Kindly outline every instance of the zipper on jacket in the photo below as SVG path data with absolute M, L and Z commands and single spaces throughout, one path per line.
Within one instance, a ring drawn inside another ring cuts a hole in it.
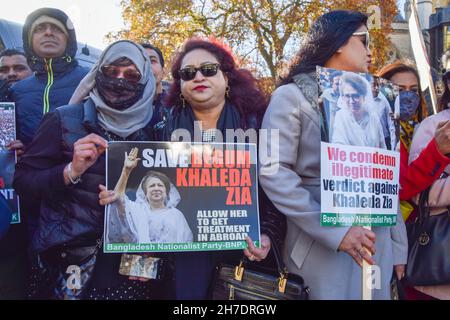
M 50 106 L 49 95 L 50 89 L 53 84 L 54 78 L 54 76 L 52 68 L 52 58 L 48 59 L 50 60 L 45 60 L 47 72 L 48 81 L 44 91 L 43 100 L 43 115 L 44 115 L 49 112 Z

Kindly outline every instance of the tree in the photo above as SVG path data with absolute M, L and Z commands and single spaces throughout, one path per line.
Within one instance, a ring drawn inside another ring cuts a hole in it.
M 166 56 L 170 56 L 188 38 L 194 35 L 201 36 L 213 36 L 224 39 L 232 48 L 234 52 L 238 53 L 242 62 L 247 65 L 253 65 L 259 75 L 269 76 L 275 80 L 278 71 L 298 48 L 301 37 L 308 29 L 311 20 L 325 12 L 324 0 L 264 0 L 260 1 L 240 0 L 204 0 L 188 1 L 180 0 L 172 1 L 150 0 L 122 0 L 123 17 L 127 25 L 127 29 L 107 36 L 112 40 L 124 38 L 140 42 L 149 41 L 163 50 Z
M 371 48 L 373 63 L 370 71 L 375 72 L 384 66 L 388 57 L 388 52 L 391 42 L 388 35 L 393 32 L 392 23 L 398 12 L 397 5 L 395 0 L 367 0 L 363 1 L 353 0 L 337 0 L 332 7 L 334 9 L 345 9 L 365 12 L 370 16 L 369 18 L 368 25 L 371 38 Z
M 260 77 L 269 77 L 274 84 L 279 73 L 298 49 L 302 38 L 307 31 L 312 21 L 331 8 L 345 8 L 366 12 L 369 5 L 373 4 L 380 6 L 382 14 L 382 29 L 370 31 L 374 39 L 373 44 L 377 49 L 373 51 L 375 68 L 380 66 L 386 61 L 388 42 L 387 34 L 391 31 L 390 26 L 396 12 L 395 0 L 367 0 L 363 2 L 354 0 L 198 0 L 191 1 L 183 0 L 164 1 L 159 0 L 121 0 L 126 29 L 107 36 L 111 40 L 128 39 L 140 42 L 150 42 L 163 50 L 165 57 L 170 57 L 182 44 L 187 39 L 193 36 L 213 36 L 224 39 L 238 55 L 242 65 L 250 68 Z

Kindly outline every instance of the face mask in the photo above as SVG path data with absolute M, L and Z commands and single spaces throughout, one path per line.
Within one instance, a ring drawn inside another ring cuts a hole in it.
M 96 79 L 96 86 L 99 93 L 104 102 L 110 107 L 119 110 L 124 110 L 132 106 L 142 97 L 145 84 L 131 82 L 123 78 L 113 78 L 105 76 L 102 72 L 97 72 Z
M 405 121 L 410 120 L 415 114 L 420 103 L 420 98 L 418 94 L 412 91 L 401 91 L 399 97 L 400 95 L 400 120 Z

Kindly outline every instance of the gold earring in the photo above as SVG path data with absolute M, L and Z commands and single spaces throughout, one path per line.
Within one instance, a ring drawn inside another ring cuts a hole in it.
M 226 98 L 230 98 L 229 93 L 230 95 L 230 88 L 228 85 L 226 88 L 225 94 Z
M 179 96 L 182 102 L 182 104 L 183 110 L 186 106 L 186 103 L 183 95 L 182 94 L 181 92 Z

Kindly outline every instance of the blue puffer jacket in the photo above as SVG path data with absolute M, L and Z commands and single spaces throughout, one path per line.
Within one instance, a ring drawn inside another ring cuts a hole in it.
M 67 104 L 76 88 L 88 71 L 85 67 L 76 66 L 72 70 L 57 77 L 53 77 L 51 72 L 43 76 L 37 74 L 21 81 L 15 84 L 12 89 L 13 99 L 16 104 L 16 108 L 18 139 L 22 141 L 26 146 L 30 143 L 45 114 L 55 110 L 56 108 Z
M 29 30 L 34 21 L 42 15 L 46 15 L 54 18 L 60 21 L 63 25 L 68 26 L 72 25 L 67 15 L 60 10 L 51 8 L 43 8 L 35 11 L 28 16 L 24 26 L 22 35 L 24 48 L 30 68 L 34 71 L 34 75 L 15 84 L 11 89 L 12 98 L 16 105 L 17 125 L 18 139 L 22 141 L 26 146 L 30 143 L 44 115 L 60 106 L 68 104 L 73 93 L 79 83 L 89 70 L 86 68 L 79 66 L 75 58 L 77 47 L 75 31 L 73 28 L 67 30 L 69 35 L 66 50 L 63 56 L 51 59 L 45 59 L 36 55 L 30 45 L 29 36 Z

